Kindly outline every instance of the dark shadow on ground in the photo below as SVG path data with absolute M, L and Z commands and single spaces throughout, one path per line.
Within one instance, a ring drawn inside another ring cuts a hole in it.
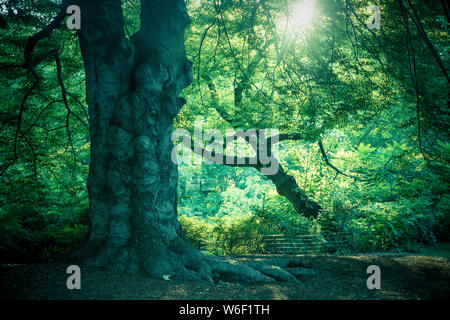
M 3 266 L 0 272 L 0 299 L 69 299 L 145 299 L 214 299 L 223 300 L 234 299 L 251 300 L 260 299 L 264 300 L 283 299 L 297 300 L 310 299 L 424 299 L 450 299 L 450 258 L 410 255 L 356 255 L 354 256 L 295 256 L 295 261 L 290 267 L 311 268 L 316 271 L 317 275 L 299 276 L 300 283 L 245 284 L 220 282 L 213 285 L 203 282 L 187 282 L 174 279 L 168 280 L 147 278 L 139 275 L 119 274 L 93 268 L 81 266 L 81 290 L 68 290 L 66 286 L 67 277 L 66 268 L 71 263 L 31 264 L 8 264 Z M 381 269 L 381 290 L 369 290 L 365 284 L 369 275 L 366 272 L 368 265 L 378 265 Z M 273 259 L 274 256 L 254 256 L 238 258 L 242 260 Z

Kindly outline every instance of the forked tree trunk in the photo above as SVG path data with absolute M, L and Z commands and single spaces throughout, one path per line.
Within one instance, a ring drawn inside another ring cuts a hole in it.
M 90 116 L 91 154 L 88 188 L 90 201 L 89 214 L 91 224 L 89 240 L 83 254 L 90 257 L 90 264 L 97 266 L 107 266 L 117 270 L 134 272 L 144 270 L 155 276 L 170 275 L 182 267 L 195 268 L 197 261 L 188 261 L 190 256 L 185 253 L 193 250 L 183 236 L 180 225 L 177 220 L 177 169 L 170 159 L 172 147 L 171 137 L 174 118 L 184 103 L 178 97 L 182 89 L 190 83 L 190 62 L 186 59 L 184 47 L 184 31 L 189 22 L 183 0 L 159 1 L 142 1 L 141 30 L 130 40 L 125 37 L 121 4 L 121 0 L 81 1 L 82 23 L 80 40 L 87 81 L 87 98 Z M 197 259 L 197 255 L 192 255 L 193 260 Z
M 201 254 L 185 238 L 177 218 L 177 166 L 171 161 L 173 120 L 185 102 L 177 96 L 191 82 L 191 63 L 186 59 L 184 45 L 184 32 L 189 20 L 183 0 L 141 0 L 141 30 L 130 40 L 124 37 L 121 0 L 81 0 L 80 4 L 82 15 L 82 26 L 79 34 L 86 75 L 87 99 L 90 114 L 91 160 L 88 179 L 90 230 L 89 239 L 76 256 L 87 261 L 92 266 L 107 267 L 116 271 L 133 273 L 142 272 L 154 277 L 171 276 L 183 279 L 212 281 L 219 278 L 241 281 L 271 282 L 276 280 L 287 281 L 297 281 L 293 275 L 281 268 L 253 263 L 251 267 L 237 262 L 229 263 L 222 259 Z
M 171 161 L 173 120 L 185 102 L 177 96 L 191 82 L 191 63 L 186 59 L 184 45 L 184 32 L 189 20 L 183 0 L 141 0 L 141 30 L 130 40 L 125 37 L 121 5 L 121 0 L 107 0 L 99 1 L 83 0 L 79 2 L 82 15 L 82 23 L 79 35 L 86 75 L 87 97 L 90 118 L 91 160 L 88 179 L 90 230 L 89 239 L 76 256 L 87 260 L 90 265 L 104 267 L 123 272 L 142 272 L 157 277 L 168 275 L 178 278 L 195 280 L 219 278 L 225 276 L 238 280 L 271 282 L 275 280 L 297 280 L 291 274 L 281 269 L 255 265 L 251 267 L 236 263 L 231 264 L 219 259 L 202 255 L 185 238 L 177 218 L 177 166 Z

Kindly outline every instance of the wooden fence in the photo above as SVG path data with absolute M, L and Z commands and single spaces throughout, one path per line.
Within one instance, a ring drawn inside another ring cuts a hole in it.
M 317 234 L 310 235 L 298 234 L 294 235 L 276 234 L 274 235 L 265 235 L 257 241 L 261 241 L 261 245 L 256 253 L 275 254 L 286 254 L 290 255 L 299 254 L 309 254 L 334 253 L 342 249 L 352 249 L 353 243 L 351 235 L 335 234 L 327 234 L 323 235 Z M 206 241 L 201 241 L 199 245 L 199 249 L 206 250 L 210 244 Z M 247 243 L 249 239 L 245 239 Z
M 303 254 L 320 253 L 326 250 L 327 242 L 323 238 L 318 235 L 287 235 L 279 234 L 277 235 L 267 235 L 263 236 L 263 240 L 267 253 L 276 254 Z

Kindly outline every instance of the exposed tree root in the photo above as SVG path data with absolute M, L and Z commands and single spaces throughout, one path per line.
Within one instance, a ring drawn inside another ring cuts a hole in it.
M 136 248 L 130 245 L 125 245 L 121 247 L 115 247 L 110 244 L 105 244 L 100 251 L 98 242 L 93 244 L 90 240 L 84 248 L 75 254 L 73 258 L 83 259 L 87 266 L 105 268 L 115 272 L 142 273 L 151 277 L 160 278 L 193 281 L 207 281 L 212 284 L 220 281 L 227 282 L 252 283 L 297 282 L 299 281 L 293 273 L 289 272 L 289 266 L 293 259 L 268 259 L 261 261 L 242 262 L 231 258 L 206 255 L 197 250 L 186 240 L 178 238 L 175 246 L 156 246 L 153 242 L 151 252 L 143 258 L 138 255 Z M 97 253 L 92 255 L 92 251 Z

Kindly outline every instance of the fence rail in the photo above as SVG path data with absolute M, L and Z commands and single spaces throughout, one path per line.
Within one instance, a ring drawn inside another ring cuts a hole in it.
M 348 234 L 327 233 L 329 234 L 286 234 L 265 235 L 256 239 L 248 239 L 250 238 L 241 239 L 234 244 L 236 246 L 244 246 L 250 243 L 258 243 L 258 248 L 251 253 L 274 254 L 307 254 L 334 253 L 341 249 L 352 249 L 353 245 L 352 236 Z M 209 249 L 212 244 L 207 241 L 203 240 L 199 242 L 199 249 L 205 251 Z M 232 247 L 227 249 L 231 251 Z

